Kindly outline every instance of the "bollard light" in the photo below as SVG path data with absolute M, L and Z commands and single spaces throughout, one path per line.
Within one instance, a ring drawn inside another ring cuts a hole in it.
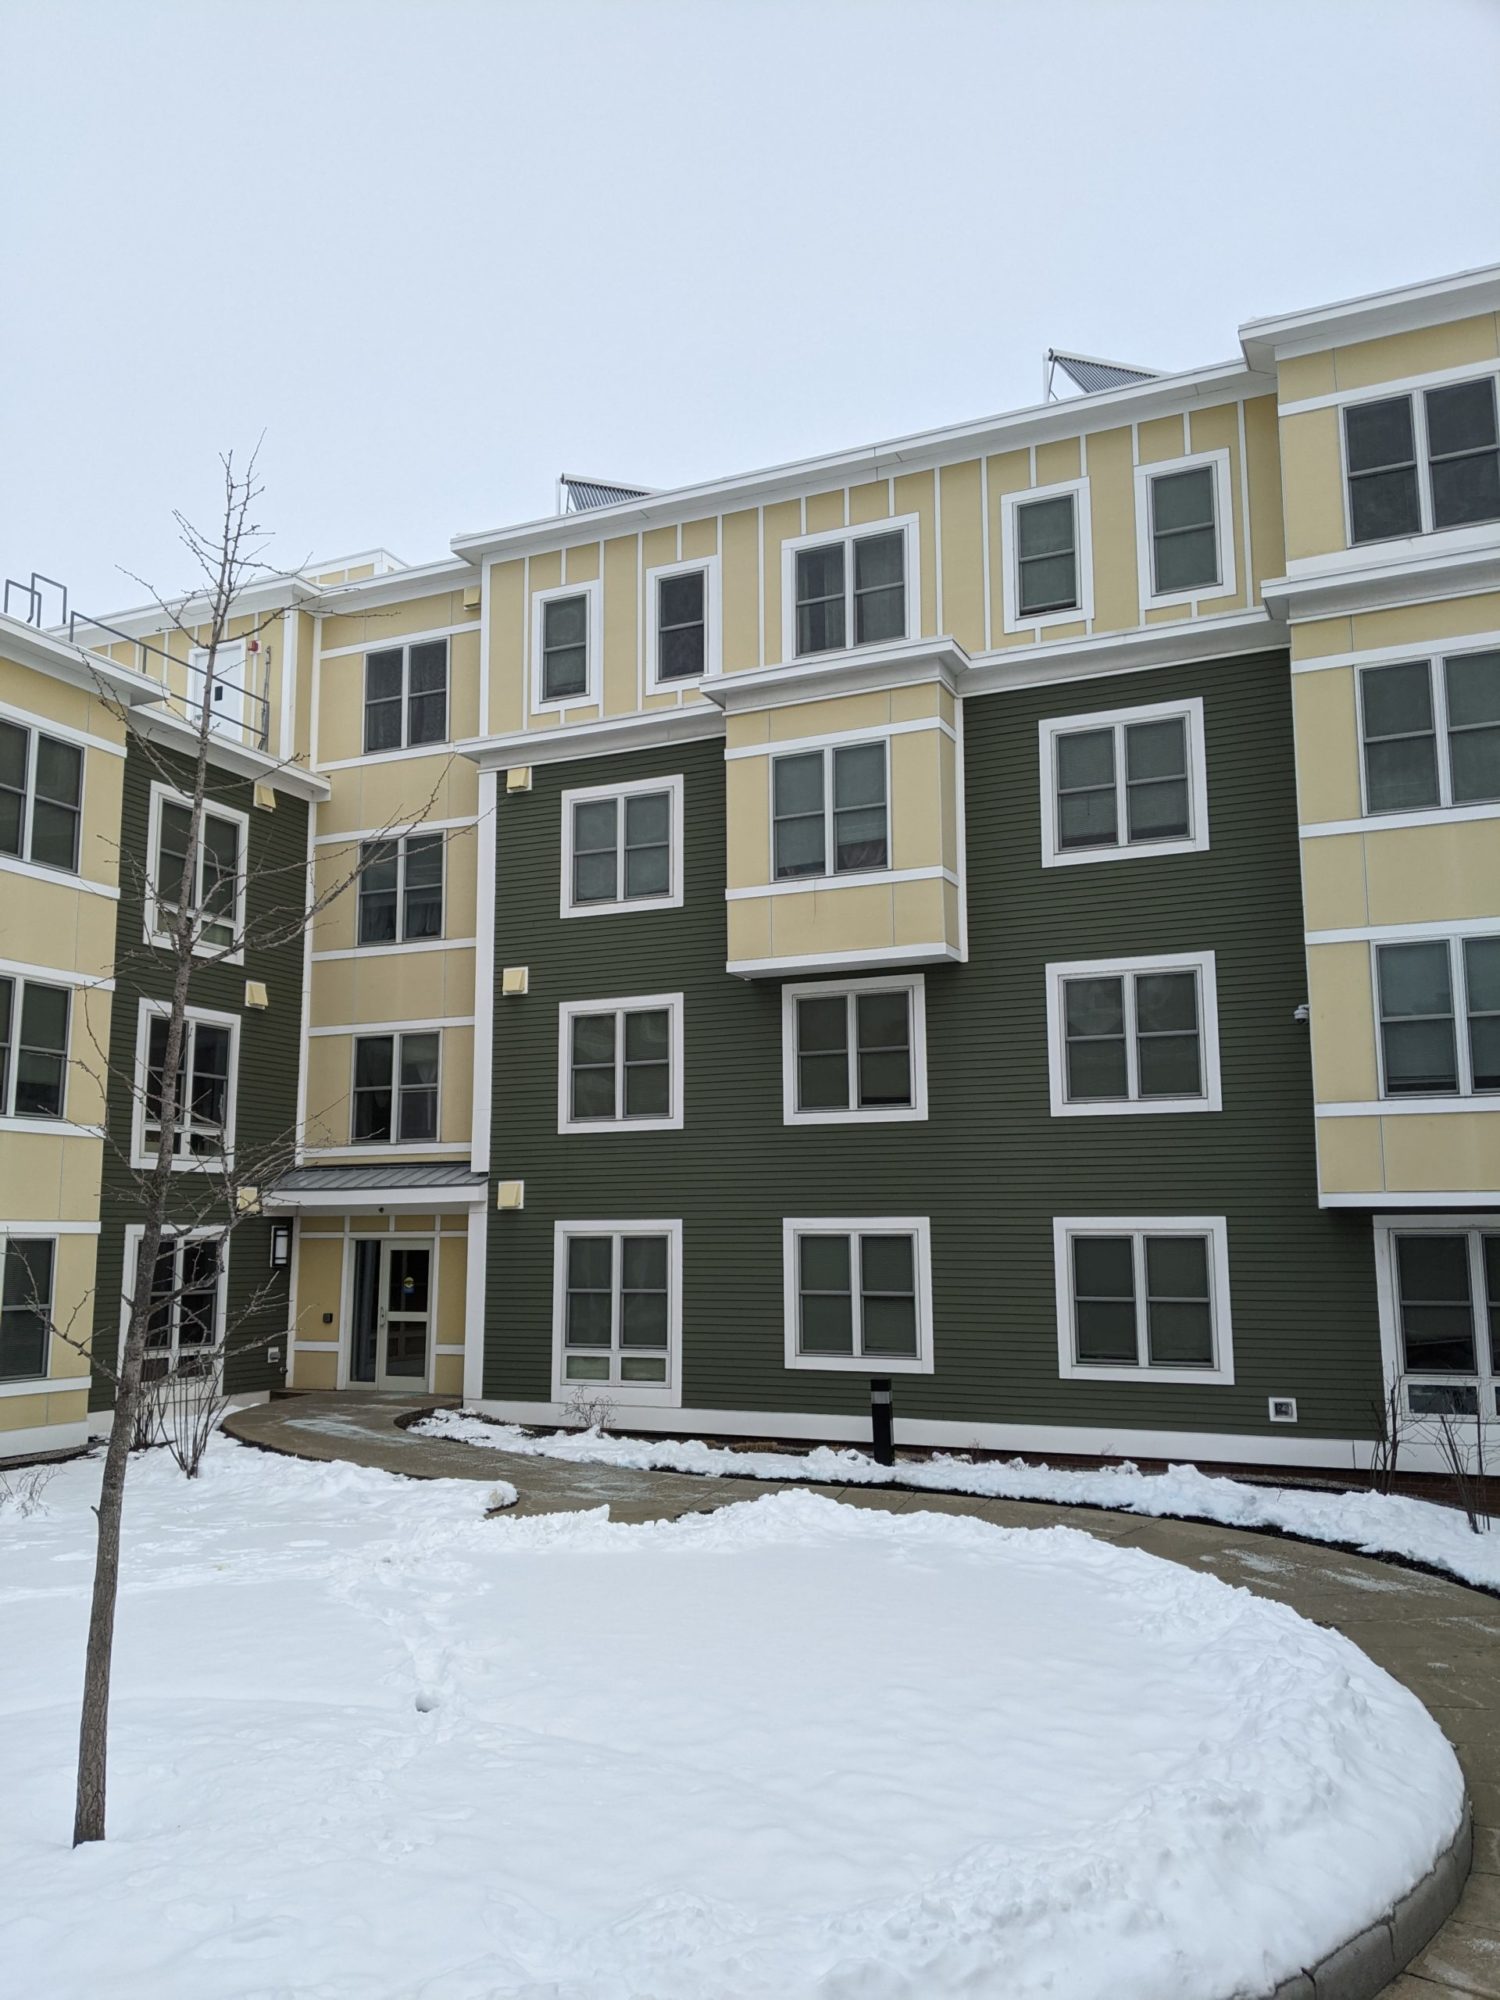
M 884 1466 L 893 1466 L 895 1461 L 893 1430 L 892 1384 L 890 1378 L 871 1378 L 872 1455 L 876 1462 Z

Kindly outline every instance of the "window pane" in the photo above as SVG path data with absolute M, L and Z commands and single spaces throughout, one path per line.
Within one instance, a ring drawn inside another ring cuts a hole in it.
M 568 1239 L 568 1281 L 570 1288 L 609 1291 L 612 1280 L 612 1242 L 608 1236 L 575 1236 Z
M 1074 501 L 1071 495 L 1019 505 L 1015 511 L 1019 577 L 1019 608 L 1023 615 L 1070 607 L 1077 602 Z
M 1070 1100 L 1124 1099 L 1129 1091 L 1123 1008 L 1123 981 L 1117 977 L 1065 980 L 1063 992 L 1066 1048 L 1067 1094 Z
M 1500 653 L 1488 653 L 1449 660 L 1445 666 L 1447 689 L 1454 804 L 1489 802 L 1500 798 Z
M 847 747 L 834 752 L 835 869 L 839 871 L 884 866 L 887 859 L 885 746 L 874 744 Z
M 392 1079 L 393 1059 L 393 1041 L 391 1037 L 357 1038 L 355 1045 L 355 1088 L 377 1087 L 389 1085 Z
M 543 607 L 544 621 L 544 642 L 547 649 L 586 645 L 587 631 L 587 599 L 580 595 L 547 601 Z
M 1114 735 L 1110 728 L 1072 733 L 1056 738 L 1055 750 L 1059 804 L 1059 842 L 1062 849 L 1115 843 L 1117 838 Z
M 1359 679 L 1366 737 L 1407 736 L 1431 731 L 1433 721 L 1429 665 L 1424 660 L 1364 670 Z
M 1219 585 L 1218 537 L 1212 527 L 1174 533 L 1158 538 L 1154 548 L 1156 593 L 1161 594 L 1196 590 Z
M 1500 1372 L 1500 1233 L 1486 1234 L 1481 1238 L 1482 1256 L 1488 1307 L 1487 1312 L 1490 1368 L 1492 1373 Z M 1497 1392 L 1497 1413 L 1500 1413 L 1500 1392 Z
M 874 1293 L 909 1294 L 914 1291 L 915 1244 L 912 1237 L 904 1234 L 879 1235 L 869 1234 L 861 1237 L 861 1275 L 863 1292 L 867 1295 Z
M 3 1278 L 0 1282 L 0 1379 L 14 1380 L 41 1377 L 47 1374 L 47 1341 L 52 1302 L 54 1243 L 49 1239 L 12 1238 L 5 1244 Z
M 1439 803 L 1439 785 L 1435 736 L 1367 742 L 1365 750 L 1366 784 L 1369 809 L 1374 812 L 1426 809 Z
M 442 929 L 444 839 L 442 835 L 409 836 L 405 844 L 405 893 L 403 919 L 403 934 L 407 939 L 439 937 Z
M 628 798 L 625 803 L 626 850 L 625 863 L 625 896 L 632 899 L 667 895 L 670 888 L 669 801 L 666 793 L 651 793 Z
M 1158 534 L 1204 527 L 1212 528 L 1214 523 L 1214 493 L 1215 475 L 1211 467 L 1202 467 L 1156 477 L 1152 482 L 1151 496 L 1153 525 Z
M 413 644 L 410 649 L 408 665 L 408 688 L 412 695 L 428 694 L 445 691 L 447 682 L 447 641 L 439 640 Z
M 663 627 L 702 624 L 704 617 L 705 589 L 705 573 L 699 570 L 660 579 L 658 585 L 658 603 L 660 620 Z
M 882 744 L 866 744 L 837 749 L 834 755 L 834 801 L 836 809 L 885 803 L 885 750 Z
M 1351 481 L 1349 490 L 1352 540 L 1356 543 L 1414 535 L 1420 532 L 1420 512 L 1416 469 L 1367 474 Z
M 909 995 L 905 991 L 857 995 L 858 1075 L 858 1101 L 861 1106 L 901 1106 L 911 1104 L 910 1017 Z
M 1490 450 L 1431 466 L 1434 527 L 1441 529 L 1491 521 L 1500 516 L 1500 453 Z
M 777 820 L 775 839 L 777 880 L 826 873 L 823 817 L 819 815 Z
M 855 543 L 855 588 L 856 644 L 864 644 L 905 637 L 904 536 L 899 533 L 858 538 Z
M 11 978 L 0 977 L 0 1116 L 9 1111 L 11 1047 L 14 1007 L 15 983 Z
M 1059 785 L 1065 789 L 1114 786 L 1114 732 L 1105 728 L 1062 735 L 1055 741 Z
M 1438 1016 L 1452 1013 L 1449 953 L 1446 941 L 1436 941 L 1381 946 L 1378 952 L 1382 1011 L 1387 1018 L 1413 1016 Z
M 1445 942 L 1439 941 L 1378 947 L 1379 984 L 1387 1093 L 1400 1094 L 1455 1090 L 1458 1083 L 1448 948 Z
M 841 542 L 799 551 L 796 560 L 796 590 L 797 650 L 799 654 L 842 648 L 846 643 L 844 591 L 844 549 Z
M 850 1239 L 844 1234 L 804 1234 L 799 1239 L 801 1287 L 806 1291 L 848 1291 L 850 1287 Z
M 778 816 L 823 811 L 823 758 L 818 752 L 777 758 L 774 765 L 774 784 L 775 808 Z
M 1218 548 L 1215 527 L 1215 473 L 1206 467 L 1158 477 L 1152 481 L 1151 501 L 1154 538 L 1155 586 L 1159 593 L 1192 589 L 1219 582 Z
M 1186 720 L 1180 716 L 1131 724 L 1125 730 L 1127 779 L 1133 782 L 1185 776 L 1186 770 Z
M 1071 1240 L 1076 1353 L 1078 1362 L 1115 1365 L 1136 1365 L 1138 1358 L 1132 1242 L 1130 1238 L 1078 1235 Z
M 439 1035 L 434 1034 L 406 1034 L 401 1037 L 401 1080 L 403 1088 L 434 1086 L 437 1082 L 439 1062 Z
M 403 652 L 398 648 L 367 655 L 365 666 L 365 717 L 364 746 L 366 753 L 400 747 L 402 738 L 402 715 L 401 708 L 403 665 Z
M 667 1116 L 670 1109 L 669 1021 L 667 1009 L 628 1012 L 624 1017 L 625 1109 L 626 1117 Z
M 587 688 L 587 647 L 588 599 L 582 595 L 547 601 L 543 606 L 543 699 L 549 701 L 565 699 L 584 694 Z
M 849 1077 L 847 1039 L 848 1012 L 845 997 L 841 996 L 807 998 L 796 1002 L 798 1108 L 804 1110 L 849 1109 Z
M 578 802 L 574 808 L 574 851 L 613 850 L 615 846 L 618 802 L 612 799 Z
M 578 903 L 616 900 L 618 892 L 616 839 L 618 804 L 614 799 L 579 802 L 574 807 L 573 837 L 574 853 L 574 901 Z
M 380 701 L 400 697 L 402 690 L 403 654 L 401 648 L 396 648 L 366 655 L 365 691 L 367 701 Z
M 809 1235 L 799 1238 L 800 1344 L 801 1351 L 853 1354 L 853 1310 L 849 1237 L 841 1235 Z
M 1496 411 L 1493 382 L 1486 377 L 1475 381 L 1449 385 L 1427 391 L 1425 396 L 1429 454 L 1435 459 L 1494 446 L 1497 442 Z
M 705 631 L 706 580 L 704 571 L 697 570 L 658 580 L 658 640 L 657 673 L 660 680 L 675 680 L 696 677 L 704 671 L 706 662 Z
M 886 817 L 883 807 L 835 812 L 835 873 L 885 867 L 887 860 Z
M 869 1356 L 916 1356 L 918 1349 L 916 1303 L 912 1297 L 872 1297 L 867 1294 L 862 1301 L 862 1353 Z
M 1500 938 L 1470 939 L 1464 944 L 1470 1049 L 1473 1086 L 1476 1091 L 1500 1090 Z
M 1476 1362 L 1468 1242 L 1464 1235 L 1419 1234 L 1397 1238 L 1398 1285 L 1405 1363 L 1408 1370 L 1474 1373 Z
M 1351 473 L 1360 473 L 1410 463 L 1415 457 L 1412 410 L 1409 396 L 1352 405 L 1345 412 L 1345 423 L 1348 467 Z
M 33 811 L 31 859 L 41 864 L 71 870 L 76 869 L 82 781 L 82 750 L 39 734 L 36 749 L 36 798 Z
M 26 730 L 8 722 L 0 721 L 0 851 L 20 857 L 23 842 L 24 812 L 29 735 Z
M 1024 558 L 1053 555 L 1071 551 L 1074 546 L 1074 502 L 1071 495 L 1022 504 L 1016 508 L 1016 528 L 1019 553 Z
M 1074 556 L 1070 554 L 1025 560 L 1020 567 L 1020 612 L 1024 616 L 1074 608 L 1077 603 L 1076 565 Z
M 631 795 L 625 799 L 627 846 L 665 844 L 669 837 L 669 798 L 666 792 Z
M 797 1028 L 799 1048 L 805 1053 L 821 1053 L 836 1052 L 843 1058 L 847 1050 L 847 1007 L 844 995 L 800 999 L 797 1003 Z

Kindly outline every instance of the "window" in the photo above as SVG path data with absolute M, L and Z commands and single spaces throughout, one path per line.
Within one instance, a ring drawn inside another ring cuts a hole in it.
M 1221 1109 L 1216 1010 L 1215 956 L 1211 953 L 1054 964 L 1047 966 L 1049 1065 L 1052 1115 L 1206 1111 Z
M 72 872 L 78 871 L 82 804 L 83 750 L 77 746 L 0 718 L 0 853 L 35 865 Z
M 1440 938 L 1375 945 L 1383 1097 L 1477 1094 L 1500 1090 L 1500 935 L 1464 938 Z
M 785 1365 L 792 1368 L 843 1369 L 870 1375 L 932 1371 L 933 1359 L 929 1224 L 926 1218 L 790 1219 L 783 1224 Z
M 1231 1383 L 1234 1379 L 1230 1322 L 1226 1224 L 1223 1218 L 1152 1218 L 1058 1218 L 1054 1223 L 1060 1374 L 1065 1378 Z
M 70 990 L 16 977 L 0 976 L 0 1116 L 33 1119 L 61 1119 L 65 1113 Z
M 4 1267 L 0 1267 L 0 1381 L 46 1378 L 48 1371 L 48 1345 L 52 1321 L 55 1239 L 10 1236 L 0 1241 Z
M 1165 604 L 1191 603 L 1197 596 L 1230 594 L 1236 589 L 1231 470 L 1227 449 L 1180 459 L 1137 466 L 1135 476 L 1138 546 L 1142 608 Z
M 439 1032 L 406 1032 L 393 1035 L 355 1037 L 354 1047 L 353 1115 L 351 1133 L 352 1143 L 431 1143 L 438 1137 L 439 1107 L 440 1038 Z
M 925 990 L 921 974 L 902 977 L 784 985 L 782 989 L 784 1116 L 785 1123 L 878 1122 L 919 1119 L 926 1117 Z
M 152 1275 L 151 1300 L 142 1379 L 156 1381 L 168 1376 L 211 1379 L 220 1365 L 224 1320 L 224 1285 L 228 1255 L 223 1237 L 199 1232 L 182 1232 L 163 1236 Z
M 798 537 L 783 543 L 783 658 L 790 660 L 853 647 L 900 641 L 919 628 L 916 582 L 916 516 L 905 516 L 873 523 L 832 536 Z
M 440 639 L 384 649 L 365 655 L 365 690 L 364 749 L 366 755 L 446 741 L 448 732 L 448 640 Z
M 1386 397 L 1347 405 L 1343 413 L 1350 539 L 1353 545 L 1500 519 L 1500 431 L 1497 426 L 1495 378 L 1483 378 L 1431 388 L 1417 395 Z
M 1500 652 L 1491 651 L 1366 668 L 1358 674 L 1366 807 L 1369 813 L 1424 811 L 1500 801 Z
M 717 557 L 660 566 L 647 572 L 647 685 L 649 692 L 673 687 L 720 670 Z
M 595 665 L 600 655 L 602 587 L 597 580 L 586 584 L 539 591 L 532 595 L 533 708 L 558 710 L 598 699 L 594 689 Z
M 1043 721 L 1040 725 L 1043 866 L 1056 866 L 1143 855 L 1199 852 L 1209 845 L 1202 700 L 1194 699 Z
M 564 1132 L 679 1129 L 683 1122 L 683 1011 L 681 994 L 564 1003 L 559 1010 L 558 1130 Z
M 442 834 L 413 835 L 361 844 L 358 892 L 358 941 L 361 946 L 439 938 L 443 931 L 444 838 Z
M 1077 520 L 1075 500 L 1069 495 L 1018 506 L 1015 511 L 1018 606 L 1022 617 L 1034 617 L 1078 608 Z
M 1500 1227 L 1398 1229 L 1391 1235 L 1399 1367 L 1407 1378 L 1404 1395 L 1414 1416 L 1483 1416 L 1492 1419 L 1500 1414 Z
M 174 1166 L 221 1165 L 233 1155 L 239 1022 L 233 1015 L 190 1009 L 186 1020 L 176 1082 L 177 1119 L 172 1152 Z M 138 1035 L 132 1164 L 140 1169 L 155 1166 L 161 1131 L 168 1021 L 163 1003 L 142 1002 Z
M 682 905 L 683 781 L 680 775 L 617 786 L 566 791 L 562 795 L 562 916 L 674 908 Z
M 677 1403 L 679 1397 L 681 1222 L 630 1221 L 622 1222 L 558 1222 L 554 1233 L 554 1367 L 556 1395 L 565 1399 L 579 1387 L 608 1389 L 627 1402 Z
M 243 955 L 246 856 L 248 845 L 248 817 L 242 813 L 204 808 L 197 851 L 189 860 L 191 807 L 189 799 L 155 783 L 151 788 L 149 848 L 154 871 L 147 885 L 147 937 L 153 944 L 167 944 L 186 876 L 192 902 L 195 953 L 221 956 L 230 962 L 240 962 Z
M 774 878 L 780 880 L 883 869 L 889 864 L 887 745 L 879 741 L 797 753 L 772 759 Z

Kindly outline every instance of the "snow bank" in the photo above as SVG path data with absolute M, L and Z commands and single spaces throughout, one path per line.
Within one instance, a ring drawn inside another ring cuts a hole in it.
M 1309 1491 L 1252 1485 L 1183 1465 L 1149 1476 L 1130 1464 L 1069 1471 L 1015 1460 L 978 1462 L 949 1454 L 887 1468 L 857 1450 L 822 1447 L 804 1455 L 734 1450 L 706 1443 L 609 1436 L 592 1431 L 537 1435 L 455 1410 L 442 1410 L 411 1427 L 423 1436 L 446 1437 L 511 1453 L 649 1470 L 835 1485 L 896 1485 L 917 1490 L 1090 1506 L 1151 1516 L 1201 1519 L 1239 1528 L 1271 1527 L 1314 1541 L 1344 1544 L 1372 1555 L 1396 1555 L 1430 1564 L 1470 1583 L 1500 1590 L 1500 1532 L 1475 1534 L 1457 1509 L 1399 1496 Z
M 1451 1750 L 1419 1702 L 1344 1639 L 1244 1590 L 1069 1529 L 1003 1530 L 963 1517 L 857 1509 L 796 1491 L 648 1527 L 613 1525 L 605 1512 L 487 1520 L 482 1483 L 410 1480 L 217 1445 L 192 1484 L 158 1454 L 131 1467 L 115 1681 L 109 1842 L 70 1853 L 71 1775 L 98 1465 L 65 1466 L 36 1516 L 0 1521 L 0 1951 L 9 1990 L 59 2000 L 160 2000 L 705 2000 L 1191 2000 L 1263 1989 L 1382 1911 L 1424 1871 L 1456 1830 L 1463 1787 Z

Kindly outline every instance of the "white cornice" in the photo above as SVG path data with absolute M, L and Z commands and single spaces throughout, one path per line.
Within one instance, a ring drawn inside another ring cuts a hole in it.
M 332 788 L 327 780 L 294 763 L 285 763 L 249 746 L 235 744 L 216 734 L 209 735 L 208 760 L 215 767 L 318 804 L 331 798 Z M 137 708 L 128 717 L 132 732 L 182 755 L 195 756 L 198 742 L 198 727 L 159 707 L 155 709 Z M 160 703 L 163 694 L 159 684 L 153 684 L 153 698 Z
M 165 599 L 166 610 L 159 603 L 111 612 L 95 622 L 81 613 L 75 615 L 75 628 L 81 636 L 93 630 L 134 639 L 152 638 L 167 630 L 175 619 L 188 626 L 206 623 L 211 615 L 211 605 L 204 593 L 190 593 Z M 317 588 L 298 574 L 279 574 L 250 585 L 235 595 L 230 618 L 253 617 L 317 599 Z
M 473 564 L 452 556 L 431 563 L 351 583 L 321 586 L 306 607 L 324 615 L 352 614 L 368 609 L 474 585 L 476 578 Z M 478 612 L 474 621 L 478 630 Z
M 483 770 L 549 764 L 722 736 L 725 721 L 716 707 L 697 705 L 685 708 L 628 715 L 605 720 L 461 741 L 452 746 L 456 753 L 470 758 Z
M 1291 623 L 1413 603 L 1422 603 L 1500 590 L 1500 546 L 1491 535 L 1487 545 L 1416 553 L 1412 542 L 1400 543 L 1401 557 L 1390 561 L 1353 560 L 1347 555 L 1314 564 L 1288 565 L 1288 575 L 1264 582 L 1263 593 L 1268 604 Z
M 103 697 L 110 696 L 127 706 L 156 701 L 161 697 L 160 683 L 57 636 L 8 617 L 0 617 L 0 656 Z
M 1248 366 L 1269 373 L 1279 359 L 1500 310 L 1500 266 L 1491 265 L 1406 287 L 1395 288 L 1310 309 L 1249 320 L 1238 329 Z
M 961 693 L 969 695 L 1111 673 L 1238 657 L 1254 653 L 1285 650 L 1289 642 L 1285 624 L 1263 607 L 1211 618 L 1191 619 L 1052 643 L 1010 648 L 974 657 L 961 683 Z
M 789 702 L 875 691 L 939 679 L 955 693 L 960 692 L 970 664 L 966 651 L 950 637 L 906 641 L 823 654 L 772 667 L 708 676 L 699 684 L 704 695 L 728 713 L 783 706 Z

